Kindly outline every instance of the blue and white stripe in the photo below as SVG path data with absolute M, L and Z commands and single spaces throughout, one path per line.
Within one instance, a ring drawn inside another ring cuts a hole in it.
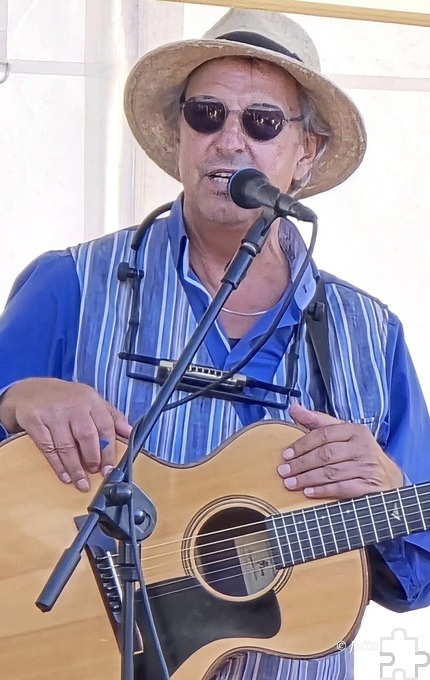
M 82 292 L 81 315 L 74 373 L 74 380 L 92 385 L 105 398 L 123 412 L 134 422 L 148 410 L 159 388 L 147 382 L 126 378 L 126 363 L 117 357 L 123 349 L 131 298 L 131 285 L 118 283 L 116 274 L 118 263 L 128 259 L 134 230 L 128 229 L 72 249 Z M 337 280 L 328 280 L 326 286 L 331 362 L 331 400 L 340 419 L 366 424 L 382 443 L 384 422 L 388 408 L 385 356 L 387 337 L 387 310 L 376 300 Z M 137 335 L 136 352 L 154 357 L 174 360 L 178 357 L 197 324 L 183 280 L 178 274 L 168 234 L 168 217 L 158 221 L 149 231 L 138 253 L 136 266 L 145 272 L 140 292 L 141 321 Z M 244 426 L 246 409 L 221 400 L 199 398 L 163 414 L 149 437 L 146 447 L 164 460 L 187 464 L 197 462 Z M 254 652 L 240 655 L 229 661 L 211 680 L 350 680 L 353 676 L 353 659 L 349 648 L 338 653 L 314 660 L 291 660 Z M 298 353 L 295 387 L 301 394 L 300 402 L 310 409 L 327 410 L 326 396 L 320 372 L 305 336 L 305 324 L 298 324 L 300 336 L 295 348 Z M 290 332 L 285 344 L 285 352 L 275 372 L 274 383 L 285 385 L 288 353 L 295 337 Z M 195 363 L 222 368 L 204 343 L 197 352 Z M 261 409 L 261 417 L 267 419 L 289 419 L 288 412 L 275 408 Z M 174 400 L 186 395 L 178 391 Z M 222 336 L 223 346 L 228 347 L 227 339 Z M 223 335 L 218 326 L 213 332 Z

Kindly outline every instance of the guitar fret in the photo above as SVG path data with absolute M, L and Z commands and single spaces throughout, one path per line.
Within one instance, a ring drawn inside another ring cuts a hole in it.
M 281 515 L 275 515 L 268 519 L 271 519 L 273 531 L 270 530 L 270 526 L 268 527 L 269 535 L 269 542 L 272 548 L 272 552 L 274 556 L 274 563 L 277 568 L 284 568 L 290 564 L 294 564 L 291 553 L 290 549 L 286 560 L 285 550 L 281 541 L 280 536 L 277 525 L 277 520 L 282 520 Z M 281 565 L 277 559 L 278 556 L 281 560 Z M 274 533 L 275 539 L 272 539 Z M 288 541 L 288 535 L 287 538 Z
M 343 501 L 340 505 L 341 510 L 347 535 L 350 549 L 356 549 L 362 547 L 362 541 L 357 533 L 358 528 L 358 519 L 353 505 L 353 501 Z
M 290 550 L 293 560 L 293 564 L 302 563 L 306 561 L 302 550 L 300 539 L 295 524 L 293 513 L 288 513 L 283 515 L 282 515 L 285 533 L 289 544 Z
M 333 516 L 334 522 L 336 526 L 336 541 L 338 548 L 338 552 L 344 552 L 350 550 L 351 546 L 345 522 L 343 515 L 341 506 L 339 502 L 338 502 L 330 508 L 330 511 Z
M 316 506 L 313 510 L 319 533 L 324 554 L 326 556 L 330 554 L 330 550 L 327 550 L 327 545 L 325 539 L 327 535 L 323 533 L 322 529 L 324 528 L 324 520 L 328 517 L 324 513 L 324 509 L 321 509 Z
M 367 497 L 363 497 L 354 500 L 354 505 L 357 515 L 360 534 L 363 546 L 374 543 L 378 541 L 378 535 L 374 525 L 372 514 L 369 511 L 369 506 Z M 369 521 L 369 514 L 371 522 Z
M 291 515 L 294 525 L 295 532 L 298 539 L 299 549 L 301 554 L 302 562 L 308 562 L 313 555 L 313 551 L 309 539 L 309 532 L 306 531 L 306 521 L 305 524 L 305 532 L 303 537 L 300 532 L 303 528 L 303 519 L 299 516 L 303 514 L 299 511 L 300 512 L 292 512 Z
M 320 506 L 317 510 L 317 514 L 319 517 L 323 532 L 323 537 L 328 555 L 338 554 L 339 551 L 333 527 L 331 516 L 332 509 L 330 504 L 324 506 Z
M 290 531 L 287 525 L 288 521 L 288 515 L 282 514 L 273 516 L 273 527 L 276 537 L 275 541 L 277 552 L 275 549 L 275 556 L 278 554 L 282 562 L 281 567 L 294 566 L 296 563 L 301 561 L 300 556 L 295 553 L 294 545 L 290 539 Z M 275 557 L 275 565 L 279 568 L 278 562 Z M 272 552 L 273 550 L 273 542 L 272 544 Z M 269 534 L 271 533 L 269 529 Z
M 384 497 L 380 494 L 368 496 L 370 508 L 372 515 L 372 521 L 375 517 L 375 535 L 377 535 L 379 542 L 392 538 L 392 530 L 388 518 L 387 509 L 385 504 Z
M 400 500 L 400 496 L 398 490 L 394 490 L 386 494 L 386 505 L 388 513 L 388 521 L 391 527 L 393 537 L 405 535 L 408 531 L 403 506 Z
M 420 515 L 423 530 L 426 530 L 427 527 L 426 524 L 422 510 L 421 504 L 416 485 L 412 486 L 417 503 Z
M 410 532 L 405 512 L 403 505 L 403 500 L 399 489 L 397 489 L 397 495 L 400 505 L 401 510 L 403 515 L 403 518 L 406 529 L 409 534 Z
M 367 496 L 366 499 L 370 517 L 371 519 L 373 529 L 375 536 L 376 542 L 379 542 L 379 538 L 376 526 L 374 519 L 371 505 L 369 496 Z
M 314 548 L 312 538 L 309 527 L 306 517 L 306 515 L 303 509 L 300 510 L 300 511 L 302 515 L 306 530 L 308 538 L 309 544 L 311 551 L 313 560 L 316 557 Z
M 357 509 L 355 500 L 351 501 L 354 513 L 356 518 L 358 530 L 359 532 L 361 545 L 364 545 L 363 537 L 360 525 Z
M 298 545 L 300 553 L 301 558 L 300 562 L 305 562 L 305 558 L 303 552 L 301 542 L 299 536 L 298 538 Z M 298 535 L 297 527 L 295 519 L 294 513 L 291 513 L 290 518 L 291 516 L 294 525 L 294 529 L 297 535 Z
M 316 517 L 314 508 L 308 508 L 303 510 L 302 511 L 310 540 L 313 558 L 315 559 L 326 556 L 327 554 L 320 526 L 317 517 Z
M 337 542 L 335 533 L 333 527 L 331 516 L 332 508 L 328 508 L 327 510 L 328 510 L 327 514 L 329 522 L 330 528 L 333 538 L 336 553 L 339 553 L 339 550 Z
M 394 538 L 394 535 L 389 516 L 386 502 L 385 497 L 383 493 L 380 494 L 381 497 L 385 513 L 387 522 L 387 525 L 389 529 L 390 534 L 390 538 Z

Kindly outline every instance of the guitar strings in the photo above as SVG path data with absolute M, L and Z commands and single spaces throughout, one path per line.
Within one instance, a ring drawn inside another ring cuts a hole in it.
M 288 543 L 285 540 L 283 547 L 288 548 L 291 555 L 292 565 L 324 557 L 323 553 L 315 556 L 315 552 L 312 548 L 312 538 L 306 530 L 307 538 L 306 542 L 310 545 L 305 545 L 302 550 L 303 540 L 300 542 L 300 531 L 295 530 Z M 216 560 L 212 562 L 205 561 L 205 576 L 207 577 L 224 569 L 217 569 L 213 571 L 207 571 L 207 568 L 220 565 L 225 562 L 231 561 L 231 556 L 222 557 L 222 553 L 231 552 L 232 546 L 228 544 L 226 548 L 221 547 L 223 544 L 232 543 L 235 539 L 247 537 L 252 538 L 252 535 L 260 532 L 251 533 L 227 537 L 217 542 L 205 544 L 205 547 L 212 545 L 220 546 L 218 550 L 204 554 L 205 558 L 216 556 Z M 241 543 L 241 547 L 242 551 L 248 547 L 249 552 L 242 552 L 239 558 L 254 557 L 258 556 L 260 553 L 266 555 L 270 547 L 267 536 L 256 541 L 251 541 L 247 543 Z M 145 573 L 150 573 L 156 569 L 158 570 L 163 567 L 163 562 L 157 564 L 145 566 Z M 321 538 L 330 537 L 331 541 L 338 545 L 332 532 L 321 532 Z M 145 562 L 154 558 L 177 554 L 178 551 L 150 557 L 145 557 Z M 300 556 L 295 557 L 293 549 L 298 547 L 300 552 Z M 340 550 L 336 549 L 332 554 L 334 555 L 348 550 Z M 187 552 L 187 548 L 181 548 L 181 554 Z M 199 551 L 199 547 L 194 547 L 194 554 Z M 372 523 L 368 523 L 361 526 L 370 527 Z M 298 537 L 298 541 L 293 538 L 294 532 Z M 263 544 L 265 545 L 260 549 L 254 549 Z M 358 546 L 350 549 L 357 549 L 364 546 Z M 357 530 L 355 537 L 360 534 Z M 227 569 L 233 568 L 228 565 Z M 306 552 L 310 553 L 305 557 Z M 333 527 L 337 524 L 333 522 Z M 389 540 L 391 536 L 385 538 Z M 323 545 L 324 540 L 320 541 Z M 171 584 L 176 581 L 170 581 Z M 351 535 L 351 539 L 355 538 Z
M 241 578 L 246 575 L 253 575 L 257 573 L 261 570 L 261 566 L 255 569 L 247 570 L 241 570 L 240 574 L 226 576 L 212 581 L 209 585 L 215 590 L 214 585 L 227 581 L 232 582 L 234 579 Z M 167 596 L 181 593 L 201 587 L 200 583 L 180 587 L 175 590 L 169 590 L 168 592 L 156 594 L 151 594 L 151 599 L 156 599 Z M 169 586 L 180 583 L 182 579 L 177 579 L 169 581 Z M 220 572 L 228 570 L 226 569 L 221 569 Z M 148 587 L 152 587 L 150 583 Z M 107 557 L 102 559 L 109 559 Z M 240 595 L 235 597 L 241 597 Z M 214 573 L 219 573 L 215 571 Z
M 302 549 L 303 540 L 300 540 L 300 530 L 305 529 L 307 536 L 307 542 L 309 542 L 309 546 L 312 546 L 312 537 L 310 536 L 308 526 L 295 527 L 289 527 L 292 531 L 291 539 L 288 539 L 288 547 L 294 546 L 299 546 L 300 551 L 303 561 L 311 561 L 320 557 L 324 557 L 324 555 L 315 556 L 314 551 L 305 559 L 303 551 L 309 550 L 310 549 L 306 546 Z M 263 551 L 267 556 L 267 538 L 264 538 L 257 541 L 250 542 L 246 544 L 241 544 L 241 549 L 249 547 L 253 548 L 260 543 L 265 543 L 265 548 L 261 550 L 253 550 L 247 553 L 242 553 L 241 558 L 252 556 L 254 557 Z M 248 529 L 249 527 L 263 525 L 265 521 L 264 519 L 263 521 L 231 528 L 208 533 L 206 536 L 210 536 L 221 532 L 226 533 L 229 531 L 233 531 L 237 532 L 238 529 L 246 527 Z M 212 545 L 221 545 L 229 540 L 230 544 L 232 540 L 242 537 L 235 535 L 231 537 L 226 537 L 219 541 L 211 543 L 206 543 L 205 547 Z M 320 535 L 323 543 L 324 537 L 328 537 L 337 545 L 333 532 L 334 531 L 322 532 L 320 530 Z M 212 562 L 206 562 L 205 565 L 206 569 L 214 565 L 218 565 L 232 559 L 229 557 Z M 144 557 L 146 561 L 160 557 L 166 557 L 170 555 L 177 554 L 178 551 L 171 551 L 173 552 Z M 215 555 L 219 556 L 221 552 L 231 551 L 231 546 L 229 547 L 220 549 L 216 552 L 208 553 L 204 554 L 206 558 Z M 184 542 L 194 540 L 191 538 L 180 540 L 180 539 L 155 546 L 150 546 L 151 549 L 165 545 L 181 542 L 182 545 Z M 229 566 L 223 569 L 218 569 L 214 571 L 205 571 L 204 577 L 207 577 L 215 573 L 219 573 L 226 570 L 231 570 L 233 566 Z M 156 569 L 160 569 L 163 563 L 146 567 L 145 568 L 145 572 L 147 573 Z M 365 527 L 374 526 L 374 521 L 360 525 L 365 531 Z M 296 563 L 300 563 L 300 561 L 295 561 L 294 557 L 293 550 L 289 550 L 291 554 L 292 562 L 292 566 Z M 286 514 L 291 515 L 300 513 L 304 515 L 304 509 L 298 510 Z M 324 504 L 314 507 L 313 510 L 317 510 L 319 508 L 324 508 Z M 404 508 L 415 506 L 415 503 L 407 505 L 403 505 Z M 341 522 L 332 522 L 332 526 L 339 524 L 343 524 L 342 520 Z M 356 537 L 360 532 L 358 526 L 355 530 Z M 254 532 L 245 534 L 245 536 L 252 537 Z M 293 538 L 294 532 L 297 536 L 299 540 L 294 540 Z M 182 553 L 186 552 L 186 548 L 181 548 L 180 552 Z M 253 571 L 248 572 L 242 571 L 241 574 L 249 573 L 253 573 Z M 386 515 L 385 510 L 382 510 L 380 514 Z M 410 523 L 414 522 L 414 518 L 410 517 Z M 382 540 L 388 540 L 392 536 L 388 536 Z M 169 582 L 170 584 L 174 584 L 175 580 Z M 376 538 L 377 536 L 374 527 L 373 528 Z M 337 549 L 334 554 L 340 553 Z M 406 519 L 404 517 L 405 525 L 407 525 Z M 352 532 L 350 532 L 351 539 L 353 537 Z M 228 578 L 236 578 L 236 576 L 231 576 Z M 113 554 L 112 557 L 116 557 L 118 555 Z M 420 515 L 419 511 L 414 514 Z M 423 518 L 419 517 L 421 523 Z M 98 558 L 102 560 L 107 558 Z M 305 510 L 309 511 L 309 507 Z M 318 520 L 322 518 L 314 518 Z M 379 522 L 377 518 L 375 522 Z M 301 524 L 303 524 L 303 520 L 301 520 Z M 178 583 L 181 579 L 177 579 Z M 305 519 L 305 525 L 307 524 Z M 286 543 L 284 547 L 287 547 Z M 385 519 L 385 524 L 387 520 Z
M 241 557 L 248 557 L 257 555 L 260 553 L 268 553 L 267 543 L 267 539 L 262 539 L 260 540 L 241 545 L 241 548 L 253 548 L 264 542 L 265 547 L 260 550 L 251 550 L 250 552 L 246 552 L 241 553 Z M 205 562 L 205 567 L 209 567 L 231 560 L 231 556 L 211 562 Z M 145 567 L 145 573 L 153 571 L 156 569 L 159 570 L 163 567 L 163 563 L 152 565 Z M 231 547 L 227 547 L 219 550 L 220 551 L 205 554 L 205 557 L 209 557 L 213 555 L 220 555 L 221 553 L 231 551 Z M 212 572 L 207 572 L 205 569 L 205 575 L 210 575 L 213 573 L 217 573 L 218 569 Z M 109 553 L 110 557 L 114 558 L 118 557 L 118 554 Z M 109 559 L 108 557 L 98 557 L 98 560 Z M 187 551 L 184 549 L 179 552 L 183 553 Z M 144 560 L 140 560 L 142 565 L 145 560 L 145 557 Z M 225 541 L 230 541 L 233 539 L 225 539 Z M 199 551 L 198 550 L 194 550 L 195 553 Z M 169 553 L 173 555 L 178 553 Z M 218 543 L 222 544 L 223 540 Z M 117 562 L 115 566 L 119 566 Z M 172 584 L 174 581 L 170 581 Z
M 261 571 L 261 566 L 257 566 L 255 569 L 245 570 L 241 568 L 241 573 L 234 575 L 229 574 L 229 575 L 218 579 L 214 579 L 208 584 L 212 589 L 216 590 L 215 585 L 227 580 L 231 582 L 235 579 L 243 579 L 243 575 L 251 575 Z M 198 583 L 187 587 L 182 586 L 174 590 L 169 590 L 168 592 L 150 596 L 153 598 L 157 598 L 183 592 L 200 587 L 202 585 Z M 201 575 L 203 579 L 208 576 L 214 573 L 219 573 L 230 570 L 232 568 L 230 567 L 213 572 L 209 572 L 203 575 Z M 169 587 L 176 583 L 179 584 L 182 579 L 169 580 Z M 288 565 L 291 567 L 302 564 L 304 562 L 297 562 L 296 564 Z M 310 559 L 306 561 L 311 561 L 325 557 L 322 555 L 312 560 Z
M 318 523 L 322 520 L 327 518 L 330 511 L 325 504 L 320 504 L 309 508 L 303 508 L 290 511 L 276 513 L 271 516 L 280 518 L 285 517 L 296 517 L 301 513 L 301 522 L 307 523 L 307 518 L 302 516 L 310 512 L 315 513 L 310 521 Z M 229 531 L 233 532 L 242 529 L 256 528 L 267 530 L 265 525 L 270 516 L 254 522 L 238 525 L 205 533 L 198 534 L 199 539 L 215 536 Z M 190 537 L 180 538 L 148 546 L 146 550 L 155 550 L 170 545 L 191 543 L 196 537 Z M 387 508 L 382 508 L 381 510 L 371 512 L 371 519 L 374 519 L 375 523 L 391 525 L 388 519 L 389 512 Z M 340 521 L 331 522 L 332 526 L 340 525 L 344 525 L 344 521 L 341 504 L 345 501 L 338 501 L 335 505 L 329 504 L 329 508 L 335 508 L 339 511 L 342 518 Z M 179 551 L 176 550 L 169 552 L 146 557 L 146 559 L 153 559 L 176 554 Z M 374 524 L 372 521 L 365 523 L 361 523 L 357 522 L 357 528 L 356 530 L 359 534 L 359 529 L 368 527 Z M 415 511 L 415 517 L 409 517 L 410 524 L 418 518 L 422 521 L 419 507 Z M 416 501 L 409 504 L 402 502 L 400 505 L 402 509 L 408 509 L 416 506 Z M 316 512 L 326 511 L 325 517 L 317 517 Z M 218 546 L 218 540 L 211 543 L 206 543 L 205 546 L 211 545 Z M 420 503 L 426 513 L 430 509 L 430 505 L 426 510 L 423 503 Z M 408 523 L 404 515 L 402 519 L 407 527 Z M 368 515 L 369 508 L 366 504 L 365 509 Z M 329 536 L 333 533 L 329 531 L 325 536 Z M 430 495 L 430 491 L 421 495 Z M 294 533 L 296 527 L 290 527 Z M 366 497 L 358 499 L 362 502 Z M 306 530 L 306 526 L 298 528 Z M 361 507 L 355 510 L 362 511 Z M 430 498 L 425 502 L 430 503 Z M 382 515 L 380 519 L 376 517 Z
M 252 535 L 250 531 L 247 534 L 237 535 L 233 533 L 241 529 L 259 528 L 268 531 L 265 525 L 267 518 L 255 522 L 222 529 L 197 535 L 199 538 L 203 538 L 215 536 L 222 533 L 232 532 L 230 537 L 225 537 L 218 541 L 214 541 L 210 543 L 204 543 L 205 547 L 210 546 L 217 546 L 228 540 L 242 538 L 247 535 Z M 323 504 L 309 508 L 296 510 L 286 513 L 280 513 L 273 516 L 281 518 L 283 514 L 287 517 L 297 516 L 301 514 L 300 522 L 301 526 L 282 527 L 284 530 L 288 528 L 292 532 L 290 544 L 298 545 L 304 542 L 299 540 L 294 541 L 294 533 L 300 538 L 300 532 L 305 533 L 309 541 L 309 530 L 307 524 L 309 520 L 303 517 L 303 514 L 310 511 L 315 513 L 318 509 L 320 510 L 326 508 Z M 372 513 L 374 521 L 359 523 L 344 534 L 353 537 L 360 535 L 360 529 L 365 530 L 374 524 L 379 525 L 391 525 L 387 519 L 388 510 L 382 509 L 381 511 Z M 179 544 L 182 546 L 195 540 L 195 536 L 191 537 L 181 538 L 150 546 L 146 550 L 154 550 L 169 545 Z M 145 560 L 149 561 L 155 559 L 162 558 L 181 553 L 188 548 L 181 547 L 179 551 L 177 550 L 145 556 Z M 418 520 L 422 523 L 421 512 L 417 509 L 414 517 L 410 516 L 408 523 L 405 517 L 401 518 L 404 522 L 406 526 Z M 329 526 L 329 531 L 325 532 L 321 530 L 320 537 L 330 537 L 333 541 L 333 534 Z M 327 515 L 324 517 L 313 516 L 310 521 L 318 523 L 323 519 L 327 519 Z M 344 520 L 331 522 L 332 527 L 344 525 Z M 403 503 L 403 508 L 406 509 L 415 506 L 415 503 L 407 504 Z M 424 531 L 427 529 L 421 527 L 415 531 Z M 379 540 L 389 540 L 391 535 L 385 538 Z M 381 519 L 376 518 L 377 515 L 383 515 Z M 321 527 L 316 527 L 323 530 L 327 527 Z M 335 507 L 338 508 L 340 502 L 338 502 Z M 430 492 L 425 494 L 430 496 Z M 246 547 L 246 543 L 241 547 Z
M 223 593 L 216 590 L 216 585 L 227 581 L 232 582 L 236 579 L 243 580 L 243 576 L 254 575 L 262 570 L 260 565 L 255 568 L 245 570 L 241 569 L 240 573 L 226 576 L 212 580 L 207 585 L 217 592 L 222 595 Z M 182 593 L 202 587 L 201 583 L 194 583 L 196 584 L 183 585 L 174 590 L 168 590 L 168 592 L 149 595 L 151 599 L 156 599 L 167 596 Z M 212 572 L 207 572 L 199 575 L 204 579 L 213 574 L 229 571 L 232 567 L 228 567 Z M 169 587 L 175 584 L 179 585 L 183 578 L 181 579 L 175 579 L 168 582 Z M 270 585 L 268 582 L 260 591 L 246 594 L 256 595 Z M 232 595 L 240 600 L 244 595 Z M 268 567 L 274 569 L 273 564 Z M 248 553 L 252 555 L 256 553 Z M 149 570 L 145 570 L 146 573 Z M 291 565 L 292 567 L 296 565 Z

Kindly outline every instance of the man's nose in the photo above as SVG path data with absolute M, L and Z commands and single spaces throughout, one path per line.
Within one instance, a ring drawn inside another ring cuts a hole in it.
M 241 114 L 240 112 L 234 112 L 230 111 L 221 130 L 217 133 L 216 144 L 218 148 L 233 150 L 243 150 L 246 146 L 246 134 L 243 129 L 240 118 Z

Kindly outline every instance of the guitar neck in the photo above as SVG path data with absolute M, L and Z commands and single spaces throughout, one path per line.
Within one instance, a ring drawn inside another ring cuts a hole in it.
M 378 492 L 347 501 L 333 502 L 290 512 L 273 515 L 265 520 L 272 552 L 275 557 L 275 564 L 279 569 L 375 544 L 390 539 L 430 529 L 430 482 L 383 492 Z

